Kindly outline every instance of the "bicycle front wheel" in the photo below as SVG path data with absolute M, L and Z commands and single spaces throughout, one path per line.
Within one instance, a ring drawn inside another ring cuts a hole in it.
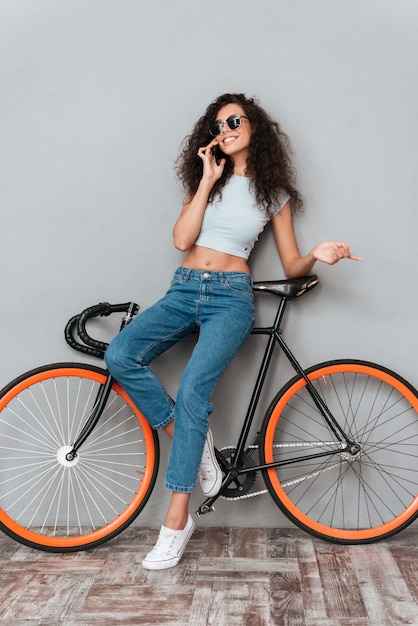
M 144 417 L 117 383 L 113 385 L 108 401 L 96 427 L 81 447 L 73 461 L 67 461 L 66 455 L 90 415 L 100 387 L 105 381 L 108 373 L 94 366 L 64 363 L 41 367 L 22 375 L 0 392 L 0 528 L 15 540 L 31 547 L 54 552 L 66 552 L 94 547 L 116 536 L 134 520 L 146 504 L 154 485 L 158 469 L 159 453 L 158 438 Z
M 310 368 L 306 373 L 320 397 L 350 440 L 359 445 L 349 452 L 343 450 L 344 444 L 338 441 L 317 407 L 307 389 L 307 384 L 303 377 L 297 375 L 279 392 L 271 404 L 262 425 L 260 451 L 262 463 L 284 462 L 281 466 L 264 470 L 264 476 L 267 487 L 275 502 L 292 522 L 314 536 L 337 543 L 368 543 L 387 538 L 409 525 L 418 515 L 418 418 L 418 392 L 406 381 L 390 370 L 369 362 L 347 360 L 326 362 Z

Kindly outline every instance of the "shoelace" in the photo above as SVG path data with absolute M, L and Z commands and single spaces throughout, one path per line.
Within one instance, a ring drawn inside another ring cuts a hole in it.
M 208 468 L 206 467 L 202 467 L 201 471 L 199 473 L 200 479 L 203 481 L 212 481 L 216 478 L 216 473 L 213 467 Z
M 205 455 L 201 462 L 200 469 L 199 473 L 202 475 L 202 479 L 212 478 L 212 476 L 216 474 L 216 470 L 209 450 L 205 450 Z
M 156 544 L 150 552 L 158 555 L 165 554 L 171 554 L 174 542 L 176 541 L 177 535 L 175 532 L 168 535 L 168 536 L 161 533 Z

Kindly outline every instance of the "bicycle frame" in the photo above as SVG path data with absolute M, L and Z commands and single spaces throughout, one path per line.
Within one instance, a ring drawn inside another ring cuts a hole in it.
M 292 458 L 265 464 L 254 465 L 248 468 L 238 468 L 240 458 L 244 452 L 250 429 L 252 425 L 275 347 L 277 343 L 295 370 L 306 382 L 307 390 L 323 418 L 341 445 L 337 450 L 307 455 L 303 458 L 307 460 L 330 456 L 349 450 L 352 454 L 356 454 L 359 449 L 358 444 L 350 440 L 333 416 L 307 376 L 281 335 L 281 325 L 288 302 L 287 297 L 282 297 L 278 307 L 273 325 L 269 327 L 254 327 L 251 334 L 268 336 L 268 340 L 247 411 L 239 436 L 235 455 L 231 464 L 215 449 L 216 455 L 219 463 L 226 475 L 222 483 L 222 488 L 218 494 L 205 500 L 198 508 L 197 515 L 201 515 L 213 510 L 213 504 L 222 494 L 222 490 L 232 483 L 238 476 L 291 464 L 301 460 Z

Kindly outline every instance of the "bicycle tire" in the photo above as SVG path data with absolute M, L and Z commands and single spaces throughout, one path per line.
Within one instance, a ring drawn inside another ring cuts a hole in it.
M 416 389 L 394 372 L 370 362 L 355 360 L 341 360 L 322 363 L 305 370 L 308 378 L 349 437 L 360 444 L 361 451 L 356 456 L 344 453 L 307 391 L 307 384 L 302 376 L 297 375 L 277 394 L 266 413 L 260 433 L 260 457 L 263 464 L 294 459 L 294 463 L 264 470 L 263 475 L 270 494 L 282 512 L 296 525 L 312 535 L 334 543 L 353 544 L 370 543 L 388 538 L 405 528 L 418 517 L 417 477 L 418 473 L 418 398 Z M 330 451 L 331 455 L 321 458 L 306 460 L 307 455 Z
M 97 425 L 72 462 L 66 460 L 65 455 L 90 414 L 99 388 L 106 381 L 107 371 L 94 366 L 74 363 L 57 363 L 34 369 L 18 377 L 0 392 L 0 528 L 12 538 L 30 547 L 52 552 L 71 552 L 95 547 L 116 536 L 132 523 L 144 507 L 153 489 L 158 471 L 159 455 L 158 437 L 144 417 L 117 383 L 113 384 L 108 401 Z

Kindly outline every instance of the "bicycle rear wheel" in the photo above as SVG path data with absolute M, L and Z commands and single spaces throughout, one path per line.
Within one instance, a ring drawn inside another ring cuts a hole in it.
M 54 552 L 64 552 L 86 549 L 100 544 L 116 536 L 134 520 L 146 504 L 154 485 L 158 469 L 159 455 L 158 438 L 144 417 L 117 383 L 113 385 L 108 402 L 93 432 L 81 447 L 74 461 L 67 461 L 65 457 L 91 412 L 100 386 L 105 382 L 107 373 L 99 368 L 87 365 L 62 363 L 42 367 L 23 374 L 0 392 L 0 528 L 15 540 L 31 547 Z
M 292 522 L 314 536 L 337 543 L 368 543 L 384 539 L 400 531 L 418 517 L 418 402 L 417 391 L 401 377 L 387 369 L 372 363 L 347 360 L 325 362 L 305 371 L 316 390 L 346 434 L 361 447 L 357 453 L 346 454 L 330 429 L 307 391 L 306 381 L 297 375 L 277 394 L 266 413 L 261 432 L 260 454 L 262 464 L 288 460 L 287 465 L 263 471 L 267 487 L 275 502 Z M 323 453 L 327 456 L 311 458 Z

